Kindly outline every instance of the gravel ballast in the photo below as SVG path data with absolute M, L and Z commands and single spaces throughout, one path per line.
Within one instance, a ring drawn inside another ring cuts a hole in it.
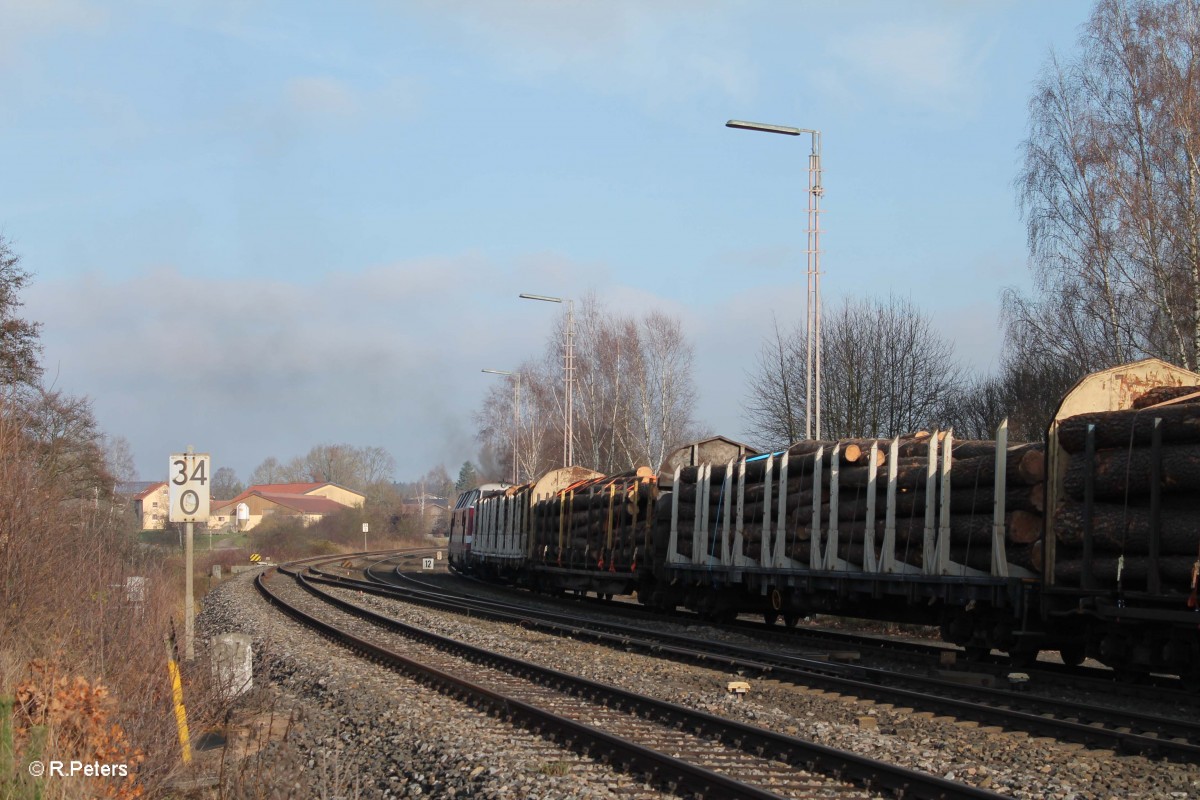
M 289 739 L 308 786 L 330 777 L 332 764 L 342 782 L 356 782 L 362 797 L 658 797 L 663 795 L 635 780 L 477 712 L 379 666 L 368 663 L 291 621 L 264 601 L 246 576 L 225 583 L 208 595 L 200 629 L 207 635 L 238 630 L 251 635 L 278 702 L 303 719 Z M 751 693 L 741 702 L 726 693 L 726 684 L 740 676 L 543 634 L 517 626 L 461 616 L 338 589 L 344 597 L 405 622 L 485 648 L 646 694 L 1020 798 L 1200 798 L 1200 767 L 1163 762 L 993 730 L 770 681 L 751 680 Z
M 255 654 L 255 680 L 261 687 L 265 675 L 272 713 L 293 718 L 285 742 L 275 743 L 260 757 L 224 771 L 227 786 L 240 780 L 256 784 L 253 796 L 399 798 L 426 797 L 549 798 L 659 798 L 665 795 L 603 765 L 476 711 L 379 665 L 372 664 L 310 631 L 271 607 L 256 590 L 251 575 L 228 580 L 207 595 L 197 629 L 202 641 L 220 633 L 239 632 L 251 635 Z M 271 784 L 271 794 L 261 794 L 265 784 Z

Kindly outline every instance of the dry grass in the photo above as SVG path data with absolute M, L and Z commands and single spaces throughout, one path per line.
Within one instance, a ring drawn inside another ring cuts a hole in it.
M 13 705 L 12 755 L 19 774 L 34 755 L 66 761 L 115 759 L 137 769 L 131 781 L 44 779 L 35 786 L 1 783 L 0 800 L 38 796 L 48 798 L 157 796 L 179 757 L 167 665 L 167 640 L 183 608 L 177 582 L 171 582 L 161 561 L 138 548 L 127 517 L 113 499 L 96 492 L 91 499 L 78 499 L 78 486 L 66 484 L 45 470 L 46 455 L 24 434 L 16 411 L 0 400 L 0 594 L 0 695 Z M 187 692 L 197 724 L 215 714 L 203 673 L 187 674 Z M 143 578 L 141 592 L 130 592 L 127 578 Z

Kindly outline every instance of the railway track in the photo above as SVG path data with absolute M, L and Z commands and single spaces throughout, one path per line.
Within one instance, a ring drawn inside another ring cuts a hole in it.
M 1118 673 L 1110 669 L 1039 661 L 1015 665 L 1006 657 L 966 650 L 951 645 L 917 642 L 892 636 L 862 634 L 816 627 L 792 627 L 742 619 L 731 622 L 713 622 L 691 612 L 681 611 L 669 614 L 630 602 L 620 602 L 581 597 L 571 600 L 582 605 L 606 609 L 616 614 L 646 621 L 675 621 L 693 619 L 697 622 L 721 630 L 751 635 L 800 648 L 831 648 L 879 654 L 890 660 L 903 660 L 923 667 L 937 664 L 942 655 L 949 652 L 969 663 L 971 670 L 987 672 L 1000 679 L 1015 671 L 1026 673 L 1039 682 L 1055 681 L 1076 689 L 1085 689 L 1097 695 L 1119 695 L 1135 700 L 1169 701 L 1184 706 L 1196 706 L 1200 716 L 1197 693 L 1177 677 L 1149 674 L 1132 674 Z M 510 592 L 515 597 L 529 597 L 526 590 L 483 583 L 476 578 L 462 577 L 462 580 Z
M 325 591 L 302 567 L 259 575 L 257 586 L 264 596 L 288 614 L 353 649 L 501 717 L 594 756 L 599 754 L 624 771 L 643 776 L 672 792 L 692 797 L 801 798 L 822 796 L 865 797 L 881 793 L 908 798 L 997 798 L 992 792 L 816 744 L 591 681 L 467 645 L 390 619 Z M 302 608 L 314 599 L 371 623 L 373 634 L 348 630 L 353 625 L 336 625 Z M 398 633 L 409 639 L 402 654 L 380 640 Z
M 782 654 L 776 650 L 704 640 L 633 626 L 532 609 L 526 606 L 447 595 L 427 589 L 380 585 L 393 573 L 376 565 L 365 570 L 376 582 L 360 581 L 328 574 L 311 578 L 446 610 L 538 628 L 547 633 L 594 641 L 627 650 L 631 649 L 704 666 L 718 666 L 815 689 L 905 707 L 1097 747 L 1192 762 L 1200 761 L 1200 723 L 1135 712 L 999 688 L 965 685 L 956 681 L 875 668 L 825 662 L 811 657 Z

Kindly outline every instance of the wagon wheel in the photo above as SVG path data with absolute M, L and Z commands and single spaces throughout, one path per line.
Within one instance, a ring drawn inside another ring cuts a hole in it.
M 1085 648 L 1081 643 L 1059 647 L 1059 653 L 1064 663 L 1071 666 L 1078 666 L 1083 663 L 1086 657 L 1086 652 Z

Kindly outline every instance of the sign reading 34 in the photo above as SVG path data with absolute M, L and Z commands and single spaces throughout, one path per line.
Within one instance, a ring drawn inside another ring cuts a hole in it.
M 170 455 L 170 461 L 168 487 L 169 501 L 169 521 L 174 522 L 206 522 L 209 516 L 210 500 L 210 454 L 183 453 Z

